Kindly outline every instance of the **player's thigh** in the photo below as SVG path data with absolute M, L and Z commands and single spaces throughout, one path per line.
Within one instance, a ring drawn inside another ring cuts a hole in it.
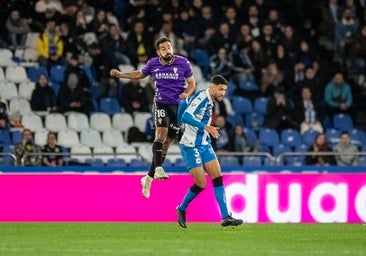
M 194 147 L 188 147 L 184 145 L 180 144 L 181 153 L 186 165 L 187 170 L 190 170 L 194 168 L 203 167 L 203 163 L 199 149 Z
M 204 167 L 197 167 L 190 169 L 190 171 L 189 171 L 193 178 L 194 178 L 195 184 L 202 188 L 205 188 L 206 186 L 206 179 L 205 172 L 203 168 Z
M 153 109 L 154 123 L 156 128 L 162 127 L 167 128 L 169 127 L 170 121 L 170 112 L 169 105 L 164 104 L 156 102 L 155 101 Z
M 165 141 L 167 137 L 168 132 L 168 128 L 164 127 L 156 127 L 155 130 L 155 140 L 160 140 L 164 142 L 165 142 Z
M 219 163 L 218 159 L 216 159 L 209 161 L 204 164 L 204 168 L 206 172 L 210 177 L 212 179 L 214 179 L 218 177 L 222 176 L 221 168 Z

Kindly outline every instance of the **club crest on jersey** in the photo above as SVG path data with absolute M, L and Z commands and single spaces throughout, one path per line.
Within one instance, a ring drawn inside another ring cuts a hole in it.
M 174 73 L 177 73 L 178 68 L 176 67 L 173 68 Z
M 191 103 L 191 107 L 195 107 L 197 104 L 198 103 Z
M 162 118 L 158 118 L 157 120 L 160 125 L 162 122 Z

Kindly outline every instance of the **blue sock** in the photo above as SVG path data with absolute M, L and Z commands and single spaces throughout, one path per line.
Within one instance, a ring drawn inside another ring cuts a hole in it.
M 187 208 L 190 202 L 195 198 L 196 198 L 197 194 L 193 193 L 190 188 L 189 188 L 182 202 L 179 206 L 179 209 L 183 211 L 185 211 Z
M 220 210 L 222 219 L 223 219 L 229 215 L 226 202 L 226 198 L 225 191 L 223 186 L 214 186 L 214 191 L 217 203 L 218 203 Z

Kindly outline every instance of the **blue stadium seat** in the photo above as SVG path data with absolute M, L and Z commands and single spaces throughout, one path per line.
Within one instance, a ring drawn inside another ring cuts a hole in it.
M 248 114 L 247 114 L 245 118 L 245 123 L 246 127 L 253 129 L 258 129 L 262 127 L 263 127 L 264 121 L 265 120 L 264 116 L 255 112 L 253 112 Z
M 349 134 L 351 139 L 351 143 L 358 147 L 361 147 L 366 144 L 366 135 L 364 131 L 356 128 L 355 128 L 351 130 L 350 129 Z
M 56 83 L 61 84 L 64 82 L 64 74 L 66 67 L 62 65 L 55 65 L 57 66 L 52 66 L 50 70 L 50 79 L 51 81 Z
M 207 77 L 209 69 L 209 56 L 206 50 L 204 49 L 194 49 L 196 50 L 192 50 L 189 54 L 191 59 L 192 59 L 193 63 L 200 67 L 205 78 Z
M 179 167 L 185 167 L 186 166 L 185 162 L 183 158 L 177 158 L 174 163 L 174 166 Z
M 283 144 L 279 144 L 275 146 L 274 146 L 272 150 L 272 152 L 273 156 L 277 157 L 279 155 L 286 152 L 292 152 L 292 150 L 290 146 Z
M 80 67 L 84 70 L 84 71 L 86 75 L 87 76 L 91 86 L 93 86 L 95 83 L 95 79 L 93 74 L 90 68 L 91 67 L 85 66 L 84 65 Z
M 55 82 L 48 82 L 48 84 L 53 90 L 56 96 L 57 96 L 60 88 L 60 84 Z
M 259 140 L 261 145 L 270 146 L 268 147 L 273 147 L 281 143 L 280 142 L 279 136 L 276 130 L 268 128 L 261 128 L 259 131 Z
M 33 66 L 28 68 L 27 73 L 28 78 L 33 82 L 37 82 L 39 77 L 41 74 L 46 75 L 47 79 L 49 78 L 49 75 L 47 70 L 46 67 L 42 66 Z
M 266 115 L 267 113 L 267 106 L 269 99 L 268 97 L 259 97 L 254 100 L 254 111 L 259 114 Z
M 22 142 L 22 131 L 18 130 L 14 130 L 16 131 L 11 132 L 12 143 L 14 144 Z
M 234 96 L 236 97 L 232 97 L 232 105 L 234 110 L 236 114 L 241 115 L 245 115 L 253 112 L 253 106 L 251 100 L 248 98 L 240 96 Z
M 262 166 L 262 157 L 256 156 L 244 156 L 243 159 L 243 166 Z
M 247 139 L 249 144 L 253 147 L 256 143 L 257 139 L 257 136 L 254 130 L 246 127 L 243 130 L 245 135 Z
M 333 128 L 328 128 L 327 130 L 326 128 L 325 134 L 327 142 L 331 145 L 337 144 L 339 141 L 339 139 L 341 132 L 340 130 Z
M 227 122 L 231 124 L 232 127 L 236 127 L 234 126 L 239 125 L 243 127 L 244 126 L 244 122 L 242 116 L 240 115 L 227 115 L 226 120 Z
M 86 160 L 85 158 L 85 163 L 90 165 L 91 166 L 96 167 L 100 167 L 104 166 L 104 163 L 102 159 L 100 158 L 87 158 Z
M 298 130 L 292 129 L 284 129 L 286 130 L 282 130 L 280 137 L 281 137 L 281 141 L 283 144 L 294 148 L 301 144 L 302 144 L 302 140 L 301 135 Z
M 12 144 L 11 136 L 9 131 L 7 130 L 0 130 L 0 147 L 2 147 Z
M 316 136 L 318 133 L 318 132 L 313 130 L 309 130 L 305 132 L 302 135 L 302 140 L 304 144 L 308 145 L 308 146 L 313 144 Z
M 341 131 L 348 131 L 353 129 L 354 127 L 352 119 L 349 114 L 335 114 L 333 117 L 333 127 Z
M 232 156 L 222 156 L 220 157 L 219 158 L 219 159 L 221 166 L 237 166 L 239 165 L 239 161 L 238 157 Z
M 236 92 L 237 86 L 234 82 L 233 84 L 233 82 L 229 82 L 228 86 L 227 87 L 227 96 L 228 98 L 232 98 L 234 95 L 235 90 Z
M 135 158 L 131 159 L 131 160 L 129 164 L 129 166 L 133 167 L 137 167 L 148 166 L 148 162 L 145 160 L 138 158 Z
M 106 97 L 100 99 L 99 107 L 99 111 L 112 115 L 116 113 L 120 113 L 121 112 L 121 108 L 119 103 L 117 99 L 108 97 Z
M 107 166 L 116 167 L 122 167 L 127 166 L 126 161 L 124 159 L 120 158 L 110 158 L 112 159 L 108 159 L 107 164 Z
M 14 166 L 15 164 L 14 159 L 9 155 L 4 155 L 2 161 L 2 165 L 5 166 Z M 9 145 L 5 145 L 3 148 L 3 153 L 13 153 L 14 149 L 14 145 L 10 144 Z
M 246 91 L 258 91 L 259 89 L 257 84 L 253 82 L 248 81 L 244 81 L 240 83 L 239 86 L 240 89 Z

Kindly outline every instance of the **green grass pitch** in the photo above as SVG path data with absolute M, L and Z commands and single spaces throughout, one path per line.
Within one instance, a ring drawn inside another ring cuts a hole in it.
M 0 223 L 0 255 L 9 256 L 17 255 L 32 256 L 72 256 L 127 255 L 131 256 L 138 255 L 155 255 L 164 256 L 187 255 L 229 255 L 333 255 L 366 255 L 366 225 L 362 224 L 245 224 L 241 226 L 224 228 L 218 224 L 198 223 L 188 223 L 188 229 L 181 229 L 177 223 L 111 223 Z

